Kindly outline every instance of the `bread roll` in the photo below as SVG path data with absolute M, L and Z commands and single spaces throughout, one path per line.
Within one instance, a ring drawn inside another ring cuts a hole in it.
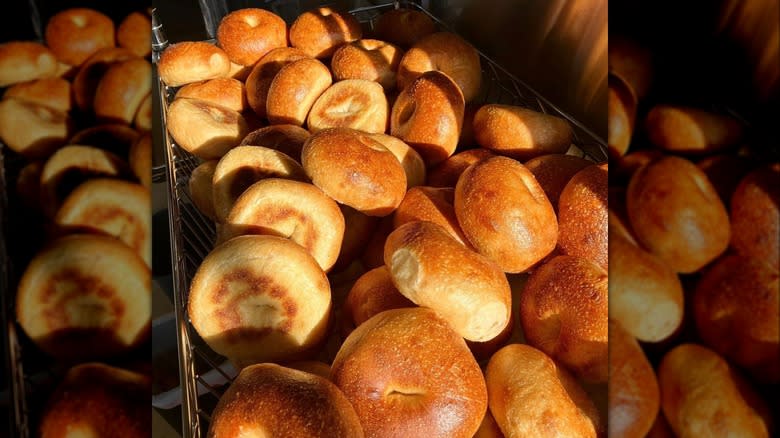
M 304 354 L 324 338 L 331 307 L 330 287 L 326 276 L 314 258 L 302 247 L 285 238 L 263 235 L 250 235 L 236 237 L 216 247 L 204 260 L 197 270 L 190 287 L 188 309 L 191 323 L 203 339 L 214 351 L 227 357 L 239 368 L 264 361 L 292 360 Z
M 262 179 L 275 177 L 306 181 L 307 177 L 302 167 L 291 158 L 284 154 L 275 150 L 259 146 L 239 146 L 230 150 L 219 161 L 213 177 L 213 200 L 216 217 L 219 222 L 225 222 L 235 202 L 244 191 L 256 182 Z
M 476 141 L 481 146 L 491 150 L 498 154 L 525 161 L 541 155 L 567 152 L 572 142 L 572 131 L 568 122 L 564 119 L 517 106 L 494 104 L 488 104 L 481 107 L 475 115 L 473 120 Z
M 344 305 L 355 327 L 359 326 L 374 316 L 384 311 L 394 309 L 416 307 L 414 303 L 400 293 L 393 283 L 387 267 L 381 266 L 365 272 L 354 284 L 350 290 Z
M 653 75 L 652 54 L 645 48 L 633 41 L 618 35 L 610 36 L 610 41 L 608 53 L 608 61 L 610 73 L 619 77 L 627 84 L 640 101 L 645 96 L 646 96 L 651 84 Z
M 354 129 L 369 133 L 384 133 L 387 127 L 388 119 L 388 110 L 387 101 L 382 88 L 378 83 L 360 79 L 348 79 L 334 83 L 320 95 L 314 103 L 308 115 L 307 124 L 310 131 L 314 133 L 323 129 L 341 127 Z
M 268 90 L 266 105 L 266 111 L 268 119 L 271 124 L 293 124 L 302 127 L 310 110 L 319 96 L 332 84 L 332 80 L 329 69 L 318 60 L 310 58 L 303 58 L 282 67 L 274 78 Z
M 52 438 L 107 436 L 119 438 L 138 438 L 151 436 L 152 430 L 152 422 L 148 411 L 149 395 L 152 390 L 151 379 L 139 373 L 99 363 L 85 363 L 71 368 L 48 399 L 40 419 L 39 433 L 41 437 Z
M 221 398 L 213 413 L 208 433 L 208 437 L 270 436 L 282 438 L 332 436 L 348 438 L 360 438 L 364 436 L 360 421 L 353 408 L 343 394 L 333 383 L 319 376 L 274 364 L 266 363 L 251 366 L 243 369 Z
M 478 148 L 463 151 L 455 154 L 428 170 L 427 185 L 434 187 L 455 187 L 460 176 L 470 165 L 487 158 L 495 156 L 492 152 L 486 149 Z
M 660 400 L 658 384 L 654 371 L 643 351 L 632 335 L 622 328 L 620 324 L 610 319 L 609 326 L 609 368 L 610 372 L 609 399 L 609 436 L 617 438 L 628 437 L 644 438 L 651 428 L 659 412 Z
M 610 279 L 609 284 L 610 308 L 610 318 L 618 321 L 625 330 L 642 342 L 660 342 L 670 337 L 679 328 L 683 318 L 683 290 L 679 279 L 675 272 L 660 259 L 631 242 L 610 223 L 609 234 Z
M 100 82 L 108 68 L 115 63 L 134 58 L 133 53 L 127 49 L 110 47 L 99 50 L 89 57 L 79 68 L 73 80 L 73 93 L 74 99 L 78 107 L 83 111 L 87 111 L 92 109 L 97 88 Z
M 558 244 L 564 254 L 582 257 L 591 260 L 608 271 L 608 164 L 592 165 L 575 174 L 567 184 L 560 196 L 558 212 L 559 230 Z
M 632 228 L 642 245 L 660 258 L 676 272 L 687 273 L 695 272 L 718 256 L 727 248 L 730 236 L 728 215 L 717 194 L 703 172 L 689 161 L 676 157 L 666 157 L 653 162 L 636 171 L 630 181 L 627 194 L 627 209 Z
M 136 129 L 143 132 L 150 132 L 153 126 L 152 117 L 153 106 L 152 103 L 152 95 L 150 92 L 141 102 L 135 115 L 133 120 L 133 124 Z
M 66 360 L 86 360 L 116 356 L 132 350 L 148 338 L 151 326 L 151 274 L 143 260 L 131 249 L 112 237 L 85 234 L 67 236 L 56 240 L 36 255 L 24 271 L 17 290 L 16 303 L 16 317 L 24 331 L 36 345 L 49 355 Z
M 508 282 L 498 267 L 484 257 L 467 249 L 450 236 L 445 229 L 431 222 L 417 222 L 405 223 L 397 228 L 388 236 L 384 250 L 384 260 L 399 291 L 417 305 L 429 307 L 448 322 L 461 336 L 468 340 L 481 342 L 493 339 L 504 330 L 509 321 L 511 310 L 511 296 Z
M 396 74 L 403 52 L 399 47 L 383 41 L 370 39 L 362 39 L 343 45 L 334 52 L 331 62 L 331 67 L 334 78 L 338 81 L 349 79 L 359 79 L 377 82 L 386 90 L 390 90 L 396 87 Z
M 704 172 L 725 205 L 730 205 L 730 201 L 732 196 L 740 182 L 752 169 L 752 164 L 749 158 L 739 156 L 735 156 L 731 154 L 718 154 L 703 159 L 695 164 Z
M 397 75 L 398 89 L 402 90 L 411 85 L 422 73 L 436 70 L 448 75 L 457 85 L 461 90 L 466 102 L 470 102 L 476 98 L 480 90 L 482 74 L 479 55 L 474 47 L 454 33 L 448 32 L 440 32 L 426 36 L 414 44 L 404 55 L 399 65 Z
M 124 124 L 117 123 L 113 124 L 102 124 L 86 128 L 77 132 L 68 140 L 68 144 L 86 146 L 92 146 L 112 153 L 120 157 L 128 157 L 131 146 L 138 140 L 140 136 L 139 132 Z M 151 170 L 150 166 L 147 170 Z
M 471 166 L 462 173 L 456 185 L 454 203 L 455 212 L 463 233 L 478 252 L 494 262 L 505 272 L 516 273 L 526 271 L 549 254 L 555 247 L 558 237 L 558 226 L 554 210 L 531 172 L 518 162 L 505 157 L 493 157 L 481 161 Z
M 46 161 L 41 176 L 41 204 L 45 212 L 49 217 L 53 217 L 66 197 L 81 183 L 91 178 L 98 177 L 122 177 L 129 173 L 126 162 L 113 154 L 91 146 L 69 145 L 58 150 Z
M 607 272 L 588 260 L 572 256 L 557 256 L 535 270 L 526 283 L 520 299 L 520 319 L 525 337 L 529 344 L 541 350 L 566 366 L 579 378 L 589 382 L 606 382 L 608 375 L 608 299 Z
M 770 437 L 770 432 L 767 421 L 761 415 L 766 411 L 766 407 L 747 383 L 727 362 L 709 349 L 693 344 L 684 344 L 676 347 L 665 355 L 658 369 L 658 376 L 661 393 L 661 405 L 664 415 L 675 434 L 682 437 L 692 436 L 725 437 L 729 436 L 750 437 Z
M 431 310 L 425 308 L 392 309 L 381 313 L 359 326 L 343 343 L 332 364 L 332 380 L 344 393 L 356 411 L 366 435 L 373 437 L 400 437 L 419 436 L 449 438 L 471 438 L 478 428 L 487 408 L 487 393 L 484 380 L 478 365 L 458 334 Z
M 609 75 L 608 83 L 608 144 L 611 152 L 616 155 L 621 156 L 625 154 L 629 147 L 633 133 L 636 114 L 637 99 L 630 87 L 619 76 L 613 75 Z
M 255 8 L 244 8 L 232 12 L 223 17 L 218 27 L 216 36 L 220 47 L 226 52 L 231 62 L 245 66 L 251 66 L 271 50 L 287 46 L 287 26 L 282 18 L 267 10 Z
M 595 405 L 573 377 L 544 353 L 530 346 L 521 344 L 510 344 L 501 349 L 490 359 L 485 374 L 488 391 L 490 411 L 505 437 L 537 437 L 558 436 L 595 437 L 603 434 L 604 427 L 600 422 Z
M 241 141 L 249 131 L 249 127 L 244 117 L 238 112 L 200 100 L 183 98 L 174 100 L 169 107 L 167 116 L 168 130 L 176 143 L 187 151 L 205 160 L 220 158 Z
M 338 272 L 347 267 L 357 258 L 361 255 L 361 252 L 366 245 L 366 242 L 370 240 L 377 225 L 378 218 L 366 215 L 346 205 L 338 204 L 345 221 L 345 231 L 338 260 L 333 268 L 333 272 Z
M 435 223 L 440 226 L 456 240 L 467 247 L 472 248 L 460 227 L 453 207 L 454 195 L 454 188 L 439 188 L 420 186 L 409 189 L 393 217 L 393 227 L 397 228 L 406 223 L 417 221 L 427 221 Z
M 88 58 L 98 50 L 115 46 L 115 29 L 113 21 L 107 16 L 95 10 L 86 8 L 74 8 L 61 11 L 50 18 L 46 26 L 45 33 L 46 44 L 61 62 L 75 66 L 79 66 Z
M 567 184 L 575 174 L 594 163 L 586 159 L 572 155 L 556 154 L 549 154 L 536 157 L 528 161 L 523 165 L 532 173 L 557 213 L 560 196 Z
M 432 19 L 423 12 L 411 9 L 394 9 L 381 14 L 375 25 L 374 32 L 379 39 L 397 44 L 403 47 L 410 47 L 422 38 L 436 32 L 436 26 Z
M 741 254 L 762 260 L 777 270 L 780 265 L 780 243 L 777 238 L 780 233 L 780 164 L 774 164 L 764 166 L 752 172 L 742 179 L 734 192 L 730 202 L 731 224 L 731 246 Z
M 138 138 L 132 145 L 129 152 L 128 162 L 133 172 L 141 184 L 148 189 L 151 189 L 152 181 L 152 138 L 150 133 L 146 133 Z
M 302 153 L 302 164 L 307 174 L 315 185 L 336 201 L 350 206 L 365 214 L 373 216 L 386 216 L 392 213 L 402 200 L 406 190 L 406 177 L 402 166 L 393 154 L 380 143 L 363 133 L 345 128 L 333 128 L 324 130 L 312 135 L 304 145 Z
M 308 56 L 316 58 L 329 58 L 337 48 L 343 44 L 362 39 L 362 30 L 359 22 L 351 15 L 347 13 L 341 13 L 327 7 L 322 7 L 305 12 L 298 16 L 289 29 L 289 38 L 291 45 L 303 51 Z
M 699 282 L 693 297 L 693 309 L 698 332 L 706 344 L 719 354 L 749 371 L 757 381 L 776 383 L 780 382 L 780 278 L 776 266 L 765 264 L 763 260 L 739 255 L 730 255 L 721 259 L 708 269 Z
M 337 259 L 344 233 L 344 218 L 336 203 L 319 189 L 308 183 L 269 177 L 253 184 L 237 199 L 225 221 L 227 227 L 225 238 L 246 234 L 269 234 L 288 238 L 306 249 L 325 272 L 329 271 Z M 218 164 L 216 176 L 221 171 Z
M 208 218 L 212 220 L 216 220 L 216 214 L 214 209 L 213 194 L 213 176 L 219 160 L 209 160 L 201 163 L 191 173 L 188 183 L 189 194 L 192 202 L 198 210 Z
M 283 67 L 295 61 L 308 57 L 304 52 L 298 49 L 290 47 L 273 49 L 258 61 L 252 69 L 246 80 L 246 91 L 248 103 L 258 116 L 265 117 L 268 92 L 274 78 Z
M 736 120 L 730 117 L 688 107 L 665 105 L 655 105 L 648 114 L 645 123 L 649 140 L 656 146 L 667 151 L 683 154 L 704 154 L 725 149 L 738 143 L 742 135 L 742 127 Z
M 50 155 L 59 147 L 63 145 L 72 132 L 72 122 L 67 113 L 38 104 L 14 98 L 7 98 L 0 101 L 0 139 L 13 151 L 31 159 L 44 158 Z
M 0 87 L 5 87 L 12 84 L 46 78 L 55 77 L 57 70 L 57 61 L 53 53 L 43 45 L 35 42 L 12 41 L 0 44 Z
M 406 142 L 420 153 L 428 166 L 438 164 L 451 156 L 457 146 L 463 118 L 464 104 L 463 95 L 455 82 L 443 73 L 436 71 L 431 71 L 422 74 L 400 93 L 392 108 L 390 123 L 391 134 Z
M 3 99 L 14 98 L 45 106 L 67 113 L 72 107 L 71 87 L 69 82 L 61 78 L 45 78 L 28 82 L 16 84 L 8 88 L 3 95 Z
M 226 53 L 220 48 L 205 42 L 182 42 L 168 46 L 162 54 L 158 62 L 158 73 L 163 81 L 170 87 L 176 87 L 190 83 L 221 77 L 227 77 L 230 70 L 230 62 Z
M 144 98 L 151 93 L 151 66 L 149 62 L 143 59 L 137 58 L 119 62 L 109 67 L 99 84 L 95 92 L 94 109 L 98 119 L 106 121 L 132 124 L 139 107 Z
M 406 143 L 395 137 L 384 134 L 371 134 L 370 137 L 385 146 L 398 160 L 404 169 L 407 180 L 407 187 L 412 187 L 424 185 L 426 178 L 426 167 L 421 155 Z
M 116 37 L 118 46 L 128 49 L 136 56 L 143 58 L 148 57 L 151 53 L 151 31 L 152 23 L 148 14 L 141 12 L 132 12 L 124 18 L 118 27 Z
M 176 94 L 176 98 L 191 98 L 203 100 L 238 112 L 244 112 L 248 107 L 244 83 L 232 78 L 216 78 L 210 80 L 189 84 L 181 88 Z

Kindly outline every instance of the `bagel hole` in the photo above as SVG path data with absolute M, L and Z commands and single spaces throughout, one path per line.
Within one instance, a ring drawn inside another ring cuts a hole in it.
M 413 116 L 416 108 L 414 101 L 410 101 L 402 107 L 398 117 L 399 124 L 404 124 L 408 122 Z
M 244 22 L 249 26 L 252 28 L 254 28 L 258 27 L 259 23 L 259 19 L 255 16 L 248 16 L 244 18 Z
M 385 398 L 394 397 L 420 397 L 425 395 L 425 391 L 419 388 L 405 388 L 394 386 L 389 386 L 385 391 Z
M 333 14 L 333 11 L 329 8 L 321 8 L 320 11 L 320 15 L 324 17 L 325 17 L 329 16 Z
M 87 295 L 75 297 L 65 303 L 66 313 L 71 324 L 76 327 L 86 328 L 103 327 L 107 321 L 111 319 L 103 302 L 96 297 Z
M 348 97 L 344 97 L 342 103 L 331 105 L 324 112 L 330 117 L 347 117 L 352 116 L 364 110 L 365 110 L 365 99 L 360 99 L 355 96 Z
M 79 28 L 83 28 L 85 27 L 87 23 L 87 19 L 85 16 L 81 15 L 75 15 L 71 17 L 71 20 L 74 25 Z

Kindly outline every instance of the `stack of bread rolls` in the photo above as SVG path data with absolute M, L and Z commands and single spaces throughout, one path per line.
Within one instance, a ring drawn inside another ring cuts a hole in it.
M 370 31 L 346 13 L 322 7 L 300 15 L 289 27 L 268 11 L 242 9 L 226 15 L 218 28 L 216 45 L 184 41 L 169 46 L 160 57 L 158 72 L 175 96 L 167 109 L 168 131 L 179 152 L 201 159 L 189 180 L 190 201 L 218 230 L 214 249 L 206 256 L 189 285 L 188 319 L 206 343 L 243 370 L 224 395 L 212 417 L 211 436 L 238 436 L 239 431 L 261 431 L 280 436 L 323 436 L 296 422 L 285 433 L 274 417 L 300 415 L 302 400 L 320 393 L 327 406 L 313 414 L 345 436 L 418 436 L 471 438 L 479 430 L 501 430 L 505 436 L 542 436 L 571 433 L 595 437 L 604 435 L 606 420 L 582 384 L 604 390 L 607 377 L 607 167 L 569 153 L 573 130 L 565 119 L 522 107 L 484 103 L 481 60 L 475 48 L 452 32 L 439 32 L 424 11 L 388 10 Z M 299 371 L 299 361 L 314 358 L 325 363 Z M 538 404 L 535 416 L 518 420 L 519 412 Z M 360 431 L 351 430 L 353 408 Z M 346 402 L 352 408 L 326 412 Z M 561 291 L 555 297 L 544 293 L 550 288 Z
M 10 175 L 18 174 L 10 199 L 28 209 L 19 216 L 36 218 L 31 224 L 43 223 L 43 228 L 24 230 L 44 237 L 44 244 L 21 270 L 16 294 L 16 319 L 28 338 L 62 367 L 100 359 L 120 366 L 142 351 L 139 347 L 149 341 L 151 329 L 151 62 L 150 17 L 147 11 L 132 13 L 118 23 L 97 10 L 77 8 L 59 11 L 46 22 L 44 42 L 17 42 L 0 43 L 0 85 L 5 87 L 0 105 L 0 139 L 7 147 L 7 163 L 14 163 Z M 146 405 L 151 391 L 148 377 L 98 363 L 73 367 L 53 396 L 40 419 L 40 436 L 64 436 L 70 434 L 128 437 L 148 436 L 150 427 Z M 10 247 L 12 254 L 25 254 L 23 249 Z
M 759 156 L 762 145 L 748 143 L 744 125 L 732 116 L 704 108 L 680 105 L 658 100 L 653 94 L 653 54 L 630 39 L 610 37 L 610 115 L 609 151 L 618 166 L 618 177 L 610 181 L 609 195 L 610 335 L 610 436 L 640 437 L 666 429 L 673 436 L 771 436 L 777 432 L 776 422 L 769 421 L 765 396 L 775 394 L 780 378 L 780 274 L 778 270 L 780 219 L 780 164 Z

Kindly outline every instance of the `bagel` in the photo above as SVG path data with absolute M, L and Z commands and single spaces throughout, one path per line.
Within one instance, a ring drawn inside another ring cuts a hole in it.
M 496 104 L 488 104 L 481 107 L 474 116 L 473 123 L 476 142 L 481 146 L 491 150 L 495 153 L 524 161 L 541 155 L 566 153 L 572 142 L 572 130 L 566 119 L 516 106 Z
M 92 110 L 95 97 L 95 93 L 100 82 L 108 69 L 115 63 L 125 61 L 134 58 L 133 53 L 127 49 L 110 47 L 98 50 L 85 61 L 79 68 L 74 78 L 72 87 L 74 100 L 79 109 L 83 111 Z
M 560 197 L 558 209 L 559 232 L 558 245 L 564 254 L 582 257 L 590 260 L 596 263 L 608 271 L 608 164 L 604 163 L 600 165 L 592 165 L 587 167 L 574 175 L 566 185 Z
M 46 44 L 52 51 L 59 61 L 69 65 L 78 66 L 98 50 L 115 46 L 115 27 L 111 18 L 95 10 L 86 8 L 73 8 L 59 12 L 50 18 L 45 29 L 45 36 Z
M 259 117 L 266 117 L 266 108 L 269 89 L 275 77 L 284 66 L 298 60 L 308 57 L 303 51 L 290 47 L 273 49 L 260 59 L 251 70 L 246 80 L 246 92 L 248 104 Z
M 198 99 L 230 109 L 234 111 L 241 112 L 245 111 L 248 107 L 245 89 L 245 85 L 241 82 L 232 78 L 216 78 L 209 80 L 200 82 L 192 83 L 182 87 L 176 94 L 176 98 L 191 98 Z
M 420 186 L 410 188 L 393 216 L 393 227 L 397 228 L 406 223 L 417 221 L 429 221 L 441 226 L 450 236 L 460 243 L 471 249 L 471 245 L 463 233 L 458 222 L 453 205 L 454 197 L 454 188 L 439 188 Z
M 287 25 L 283 19 L 270 11 L 256 8 L 244 8 L 229 13 L 222 18 L 217 30 L 217 40 L 219 45 L 227 54 L 231 62 L 245 66 L 252 66 L 267 53 L 273 49 L 287 46 Z
M 311 108 L 319 97 L 332 83 L 332 78 L 329 70 L 324 64 L 314 58 L 304 58 L 292 62 L 281 68 L 272 81 L 267 93 L 266 104 L 266 114 L 270 124 L 293 124 L 299 126 L 303 125 Z
M 0 139 L 13 151 L 31 159 L 44 158 L 50 155 L 58 148 L 63 145 L 70 136 L 73 124 L 67 113 L 43 105 L 14 98 L 7 98 L 0 101 Z
M 560 196 L 567 184 L 575 174 L 594 163 L 586 159 L 572 155 L 554 154 L 549 154 L 536 157 L 524 163 L 525 167 L 532 173 L 543 190 L 554 209 L 558 214 L 559 200 Z
M 109 67 L 101 79 L 95 92 L 94 105 L 95 115 L 99 120 L 124 123 L 128 125 L 132 124 L 136 114 L 144 98 L 151 93 L 151 64 L 144 59 L 136 58 L 119 62 Z
M 780 184 L 780 164 L 773 164 L 761 167 L 751 172 L 742 179 L 732 195 L 730 204 L 731 234 L 731 245 L 738 253 L 756 258 L 765 262 L 776 269 L 780 266 L 780 244 L 776 238 L 780 233 Z
M 395 137 L 381 133 L 368 135 L 373 139 L 377 141 L 387 148 L 398 160 L 404 169 L 406 175 L 408 187 L 412 187 L 424 185 L 426 178 L 426 167 L 421 155 L 403 141 Z
M 495 156 L 492 152 L 486 149 L 478 148 L 456 153 L 432 168 L 428 171 L 427 180 L 427 185 L 434 187 L 455 187 L 460 176 L 470 165 L 487 158 Z M 552 205 L 557 207 L 557 203 Z
M 52 77 L 56 76 L 58 65 L 54 54 L 45 46 L 36 42 L 18 41 L 14 41 L 0 44 L 0 88 L 17 83 Z
M 331 62 L 334 79 L 338 81 L 349 79 L 359 79 L 377 82 L 386 90 L 391 90 L 395 88 L 397 83 L 396 74 L 403 53 L 401 49 L 394 45 L 383 41 L 368 39 L 362 39 L 340 46 L 334 53 Z
M 167 116 L 169 132 L 177 144 L 187 151 L 200 158 L 206 160 L 220 158 L 240 142 L 250 130 L 246 119 L 236 111 L 197 99 L 182 98 L 174 100 L 169 107 Z
M 176 87 L 190 83 L 228 76 L 231 66 L 228 56 L 222 49 L 206 42 L 182 42 L 168 46 L 162 53 L 158 62 L 158 73 L 163 81 L 170 87 Z
M 400 293 L 393 283 L 391 275 L 384 265 L 366 272 L 357 279 L 349 292 L 344 304 L 352 323 L 357 327 L 378 314 L 387 310 L 402 308 L 417 307 L 414 303 Z
M 432 19 L 428 17 L 425 13 L 416 10 L 399 8 L 387 11 L 380 15 L 375 24 L 374 32 L 377 37 L 382 40 L 391 42 L 403 47 L 409 47 L 413 45 L 422 38 L 436 32 L 436 26 Z
M 133 172 L 141 184 L 148 189 L 151 189 L 152 183 L 152 137 L 150 132 L 142 135 L 130 146 L 128 162 Z
M 239 146 L 261 146 L 279 151 L 300 163 L 303 145 L 310 135 L 309 131 L 296 125 L 271 125 L 251 132 L 242 140 Z
M 333 84 L 322 93 L 313 104 L 308 114 L 307 123 L 308 129 L 313 133 L 324 129 L 341 127 L 353 129 L 369 133 L 384 133 L 387 127 L 388 117 L 388 110 L 387 101 L 382 88 L 378 83 L 360 79 L 346 79 Z
M 696 108 L 666 105 L 657 105 L 651 109 L 646 118 L 645 125 L 649 140 L 657 147 L 669 152 L 684 154 L 700 155 L 722 150 L 738 144 L 742 136 L 742 128 L 738 121 L 728 116 L 712 113 Z
M 291 26 L 289 32 L 289 38 L 291 45 L 303 51 L 308 56 L 316 58 L 329 58 L 337 48 L 343 44 L 362 39 L 362 29 L 359 22 L 351 14 L 341 13 L 325 6 L 305 12 L 298 16 Z
M 134 55 L 143 58 L 145 58 L 151 55 L 152 47 L 150 30 L 152 26 L 151 18 L 146 13 L 138 12 L 132 12 L 124 18 L 118 27 L 116 37 L 118 46 L 128 49 Z
M 45 106 L 67 113 L 72 108 L 71 86 L 69 82 L 61 78 L 44 78 L 28 82 L 15 84 L 7 89 L 3 95 L 4 99 L 11 98 L 15 98 Z

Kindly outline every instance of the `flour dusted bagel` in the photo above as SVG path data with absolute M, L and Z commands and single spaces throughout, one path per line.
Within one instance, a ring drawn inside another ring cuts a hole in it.
M 128 162 L 133 172 L 144 187 L 151 190 L 152 180 L 152 137 L 149 132 L 140 136 L 131 146 L 129 152 Z
M 53 53 L 44 45 L 34 42 L 11 41 L 0 45 L 0 87 L 4 87 L 12 84 L 56 76 L 57 68 L 57 61 Z
M 245 66 L 252 66 L 261 58 L 273 49 L 287 46 L 287 26 L 282 18 L 267 10 L 255 8 L 246 8 L 232 11 L 223 18 L 217 30 L 217 41 L 233 63 Z
M 113 21 L 107 16 L 95 10 L 84 8 L 75 8 L 62 11 L 50 18 L 46 26 L 45 33 L 46 44 L 52 51 L 59 61 L 70 65 L 77 66 L 81 65 L 87 58 L 100 49 L 115 46 L 115 29 Z
M 292 46 L 300 49 L 309 56 L 316 58 L 328 58 L 342 44 L 358 40 L 362 37 L 362 30 L 359 22 L 351 14 L 339 12 L 327 7 L 323 7 L 308 11 L 298 16 L 289 29 L 289 39 Z

